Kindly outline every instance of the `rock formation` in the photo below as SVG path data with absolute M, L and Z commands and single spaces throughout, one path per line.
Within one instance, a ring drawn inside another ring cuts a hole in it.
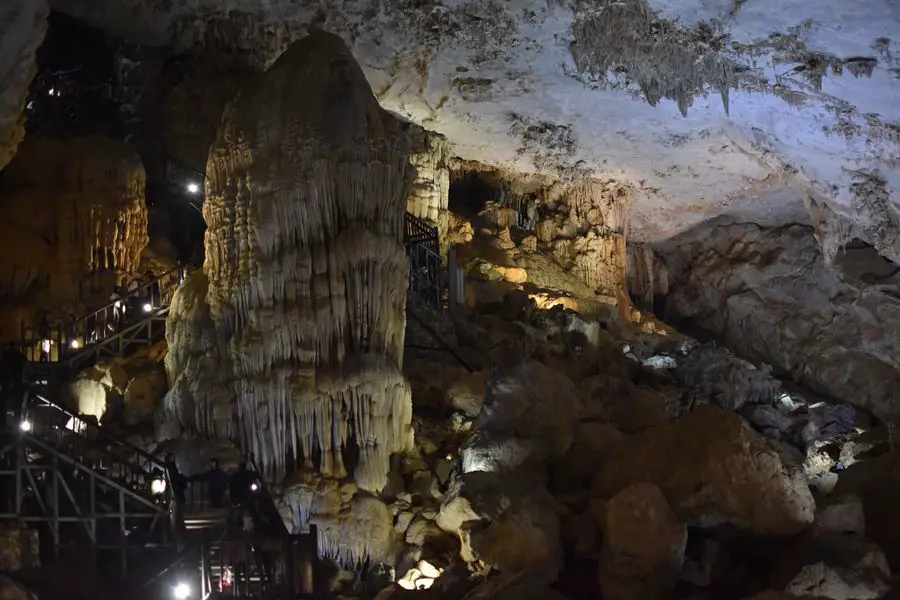
M 3 39 L 3 49 L 0 53 L 0 171 L 6 166 L 14 155 L 25 134 L 25 102 L 32 79 L 36 72 L 36 52 L 45 35 L 47 24 L 48 7 L 46 0 L 9 0 L 0 7 L 0 39 Z
M 408 142 L 397 121 L 378 106 L 356 62 L 338 37 L 316 32 L 291 46 L 263 76 L 244 85 L 226 110 L 207 165 L 206 258 L 203 269 L 175 300 L 168 329 L 172 352 L 166 362 L 172 386 L 166 409 L 190 431 L 211 438 L 240 438 L 267 474 L 279 478 L 293 465 L 312 467 L 315 460 L 322 475 L 345 477 L 345 448 L 358 449 L 355 479 L 360 488 L 377 491 L 384 487 L 391 454 L 410 446 L 410 390 L 400 371 L 404 334 L 408 263 L 399 240 L 411 177 Z
M 5 258 L 0 269 L 6 316 L 0 338 L 17 338 L 22 324 L 32 323 L 39 308 L 51 310 L 51 316 L 63 318 L 69 313 L 80 314 L 86 306 L 94 306 L 106 300 L 110 288 L 125 276 L 137 272 L 142 250 L 147 244 L 147 211 L 144 200 L 145 176 L 140 158 L 124 143 L 106 138 L 90 137 L 70 140 L 30 139 L 23 143 L 16 157 L 6 168 L 0 181 L 0 232 Z
M 833 269 L 826 266 L 811 228 L 799 225 L 780 228 L 763 228 L 749 223 L 709 227 L 669 242 L 663 252 L 671 274 L 672 290 L 665 303 L 669 316 L 688 321 L 720 337 L 724 343 L 745 357 L 767 363 L 814 390 L 865 408 L 884 420 L 900 418 L 900 405 L 896 401 L 896 390 L 900 382 L 900 269 L 866 245 L 855 245 L 836 255 Z
M 448 163 L 450 157 L 448 140 L 444 137 L 414 124 L 410 124 L 407 129 L 410 138 L 411 150 L 411 162 L 416 171 L 416 176 L 412 186 L 406 209 L 414 216 L 427 221 L 438 227 L 442 239 L 444 239 L 448 228 L 448 209 L 450 178 Z

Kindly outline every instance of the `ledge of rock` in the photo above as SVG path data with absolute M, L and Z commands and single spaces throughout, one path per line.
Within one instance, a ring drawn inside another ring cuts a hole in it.
M 775 450 L 738 415 L 709 407 L 701 407 L 675 423 L 660 426 L 624 440 L 608 455 L 592 483 L 592 493 L 598 497 L 609 498 L 628 486 L 644 481 L 652 482 L 660 488 L 676 512 L 688 525 L 706 527 L 727 523 L 761 534 L 791 535 L 801 531 L 814 520 L 815 502 L 801 473 L 789 474 Z

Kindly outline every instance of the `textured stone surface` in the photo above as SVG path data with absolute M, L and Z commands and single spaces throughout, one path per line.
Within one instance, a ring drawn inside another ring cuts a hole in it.
M 7 573 L 13 573 L 40 568 L 39 538 L 37 529 L 27 527 L 24 523 L 20 524 L 6 524 L 0 527 L 0 571 Z
M 610 453 L 594 479 L 592 491 L 597 497 L 610 497 L 633 483 L 648 481 L 660 487 L 668 501 L 688 525 L 705 527 L 728 523 L 762 534 L 790 535 L 799 532 L 813 521 L 815 504 L 802 475 L 789 475 L 777 453 L 737 415 L 704 406 L 680 420 L 628 438 Z
M 640 483 L 622 490 L 606 503 L 602 525 L 603 540 L 598 577 L 603 597 L 610 600 L 667 599 L 674 588 L 677 576 L 682 567 L 687 539 L 687 531 L 667 503 L 661 491 L 651 483 Z
M 826 267 L 810 227 L 763 228 L 748 224 L 708 227 L 670 242 L 664 251 L 673 287 L 666 305 L 669 314 L 689 321 L 722 337 L 725 344 L 749 359 L 767 362 L 815 390 L 866 408 L 882 419 L 900 418 L 900 403 L 895 402 L 900 373 L 900 268 L 880 258 L 872 248 L 848 249 L 836 257 L 834 270 Z
M 787 7 L 775 0 L 700 2 L 689 0 L 564 1 L 404 3 L 390 9 L 373 0 L 320 4 L 273 0 L 264 4 L 252 0 L 202 1 L 178 7 L 165 0 L 53 0 L 53 5 L 137 42 L 173 43 L 178 50 L 202 47 L 227 52 L 238 50 L 262 64 L 270 63 L 283 49 L 306 32 L 310 23 L 338 33 L 350 44 L 383 106 L 448 137 L 456 155 L 483 163 L 566 176 L 575 172 L 630 181 L 637 188 L 630 230 L 635 239 L 659 240 L 726 211 L 777 224 L 804 218 L 816 222 L 827 246 L 836 247 L 850 232 L 897 256 L 896 202 L 890 193 L 898 188 L 896 127 L 900 114 L 897 104 L 898 18 L 890 0 L 871 0 L 861 10 L 837 0 L 795 3 Z
M 14 155 L 25 134 L 25 102 L 30 84 L 36 72 L 36 52 L 46 33 L 48 9 L 46 0 L 7 0 L 0 8 L 0 38 L 4 41 L 0 53 L 0 171 L 6 166 Z
M 295 44 L 259 79 L 247 83 L 224 112 L 219 135 L 210 152 L 204 217 L 208 224 L 204 269 L 174 299 L 167 334 L 172 348 L 166 362 L 172 388 L 167 398 L 168 414 L 190 430 L 212 438 L 241 438 L 268 476 L 283 477 L 289 455 L 312 466 L 313 456 L 320 456 L 318 471 L 339 478 L 346 476 L 342 450 L 351 443 L 360 450 L 354 476 L 360 487 L 376 492 L 385 486 L 390 454 L 410 446 L 410 389 L 399 370 L 403 346 L 408 263 L 399 240 L 410 181 L 408 140 L 395 119 L 379 108 L 362 74 L 340 38 L 320 32 Z
M 0 325 L 0 338 L 17 338 L 22 324 L 34 324 L 38 307 L 51 311 L 51 318 L 64 319 L 70 314 L 83 314 L 87 306 L 103 305 L 107 300 L 110 288 L 138 271 L 141 254 L 148 241 L 145 196 L 145 173 L 140 159 L 134 151 L 120 141 L 99 137 L 89 137 L 62 141 L 31 138 L 22 144 L 16 157 L 6 168 L 0 181 L 0 238 L 5 258 L 0 264 L 0 278 L 5 304 Z

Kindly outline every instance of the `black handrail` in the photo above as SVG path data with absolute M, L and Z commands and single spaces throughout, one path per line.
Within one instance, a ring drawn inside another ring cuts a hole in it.
M 151 317 L 153 312 L 168 306 L 175 290 L 184 278 L 184 270 L 178 266 L 149 281 L 142 282 L 137 288 L 93 311 L 65 323 L 51 326 L 23 327 L 21 348 L 27 359 L 32 362 L 65 362 L 94 345 L 117 336 L 124 328 L 134 325 L 126 320 L 126 316 L 129 311 L 140 311 Z M 135 306 L 136 302 L 140 302 L 142 306 Z M 126 305 L 132 300 L 132 307 Z
M 407 212 L 405 216 L 404 243 L 404 248 L 410 262 L 409 290 L 430 305 L 440 308 L 442 304 L 443 282 L 442 278 L 443 262 L 440 253 L 438 229 L 419 219 Z
M 65 454 L 87 468 L 102 474 L 142 498 L 147 505 L 156 506 L 149 487 L 155 466 L 159 470 L 159 474 L 167 480 L 164 500 L 168 503 L 171 488 L 164 465 L 153 456 L 137 447 L 108 435 L 97 425 L 69 411 L 55 403 L 39 395 L 34 395 L 26 408 L 21 426 L 24 432 Z

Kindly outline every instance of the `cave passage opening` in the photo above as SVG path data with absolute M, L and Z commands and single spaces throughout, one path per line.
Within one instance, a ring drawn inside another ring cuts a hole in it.
M 503 196 L 502 184 L 474 171 L 465 171 L 460 173 L 452 180 L 449 188 L 448 207 L 451 212 L 470 220 L 476 218 L 479 213 L 484 210 L 488 203 L 500 201 Z

